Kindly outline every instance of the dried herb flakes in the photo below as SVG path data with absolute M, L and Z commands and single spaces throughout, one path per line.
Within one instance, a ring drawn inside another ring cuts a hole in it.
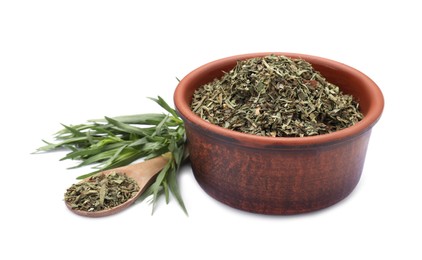
M 124 174 L 120 173 L 112 173 L 107 175 L 101 174 L 91 176 L 88 180 L 75 184 L 68 188 L 65 194 L 65 200 L 73 209 L 85 211 L 98 211 L 108 209 L 119 205 L 125 202 L 134 196 L 139 190 L 139 186 L 135 181 Z
M 239 61 L 236 66 L 222 77 L 200 87 L 194 94 L 191 106 L 192 110 L 203 119 L 213 124 L 229 129 L 245 133 L 262 136 L 283 137 L 298 137 L 318 135 L 334 132 L 354 125 L 363 118 L 363 114 L 359 111 L 359 105 L 351 95 L 343 94 L 338 86 L 330 83 L 318 72 L 314 70 L 311 64 L 301 59 L 293 59 L 283 56 L 270 55 L 268 56 Z

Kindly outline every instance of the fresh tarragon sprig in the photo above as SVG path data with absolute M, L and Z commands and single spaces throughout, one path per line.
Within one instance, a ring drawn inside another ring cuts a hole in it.
M 142 195 L 140 201 L 152 196 L 152 211 L 153 213 L 160 195 L 164 194 L 166 203 L 169 203 L 170 193 L 174 196 L 183 210 L 187 214 L 186 208 L 182 199 L 177 182 L 177 174 L 182 163 L 188 156 L 184 123 L 173 108 L 168 105 L 159 95 L 158 98 L 150 98 L 167 111 L 169 114 L 158 114 L 154 113 L 112 117 L 106 117 L 102 119 L 88 120 L 87 123 L 75 125 L 62 125 L 64 128 L 55 134 L 55 142 L 43 141 L 47 144 L 39 148 L 36 152 L 43 152 L 64 149 L 71 150 L 61 160 L 79 160 L 79 164 L 70 168 L 76 168 L 93 164 L 93 172 L 77 177 L 79 179 L 87 178 L 101 171 L 127 165 L 139 159 L 147 160 L 167 153 L 171 153 L 170 159 L 158 175 L 155 181 Z

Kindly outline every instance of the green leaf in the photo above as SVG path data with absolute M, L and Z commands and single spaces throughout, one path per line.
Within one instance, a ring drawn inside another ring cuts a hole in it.
M 49 151 L 54 150 L 58 148 L 66 148 L 67 145 L 71 145 L 73 143 L 77 143 L 81 141 L 86 141 L 87 139 L 87 137 L 77 137 L 73 138 L 70 138 L 62 142 L 56 143 L 57 144 L 47 142 L 43 140 L 47 145 L 45 146 L 43 146 L 37 149 L 37 151 Z
M 156 100 L 156 98 L 148 98 L 154 101 L 167 111 L 174 117 L 177 118 L 179 118 L 175 110 L 168 105 L 159 95 Z
M 118 149 L 116 150 L 115 154 L 104 163 L 105 166 L 112 164 L 116 159 L 117 158 L 120 156 L 123 151 L 127 146 L 128 145 L 124 145 L 122 146 Z
M 170 203 L 169 202 L 169 190 L 168 185 L 166 180 L 163 180 L 162 186 L 163 186 L 165 197 L 166 204 Z
M 85 135 L 78 130 L 70 126 L 66 126 L 68 125 L 61 124 L 62 126 L 76 137 L 84 136 Z
M 168 184 L 170 189 L 172 193 L 175 197 L 177 201 L 187 216 L 188 214 L 188 213 L 183 201 L 182 197 L 179 190 L 176 178 L 176 171 L 174 168 L 174 170 L 169 172 L 168 177 Z
M 121 138 L 115 136 L 112 136 L 108 137 L 104 137 L 99 140 L 99 141 L 92 145 L 93 148 L 98 148 L 106 146 L 106 145 L 119 143 L 126 142 L 121 139 Z
M 133 147 L 134 147 L 142 145 L 147 143 L 150 141 L 146 138 L 148 137 L 143 137 L 140 139 L 136 139 L 128 146 Z
M 168 130 L 168 128 L 165 124 L 168 118 L 168 115 L 156 126 L 155 135 L 160 135 L 164 132 L 162 131 Z
M 114 120 L 127 124 L 152 125 L 157 125 L 167 116 L 164 114 L 148 113 L 150 114 L 140 114 L 132 115 L 120 116 L 112 117 Z M 166 122 L 167 125 L 171 126 L 175 126 L 179 125 L 179 122 L 171 119 L 170 117 Z M 107 120 L 103 119 L 96 119 L 92 120 L 87 120 L 90 122 L 107 122 Z
M 107 121 L 115 126 L 120 130 L 128 133 L 135 134 L 136 134 L 143 137 L 149 135 L 143 129 L 126 124 L 108 117 L 105 117 Z
M 87 158 L 78 165 L 70 168 L 68 169 L 72 169 L 77 168 L 95 163 L 103 162 L 108 160 L 114 156 L 120 149 L 121 148 L 114 148 L 116 149 L 112 149 L 104 151 Z M 126 154 L 130 152 L 131 151 L 125 151 Z
M 152 211 L 152 215 L 154 211 L 156 206 L 159 191 L 163 181 L 166 177 L 171 165 L 171 160 L 170 160 L 161 171 L 158 175 L 154 183 L 151 185 L 152 189 L 153 200 Z

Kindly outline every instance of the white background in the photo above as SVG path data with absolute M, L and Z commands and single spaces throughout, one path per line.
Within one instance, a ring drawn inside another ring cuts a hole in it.
M 422 224 L 421 201 L 422 196 L 421 157 L 421 70 L 422 58 L 420 34 L 422 21 L 417 1 L 237 1 L 24 1 L 0 1 L 0 110 L 1 130 L 0 156 L 2 164 L 0 186 L 1 220 L 0 225 L 1 259 L 161 259 L 169 258 L 224 259 L 376 259 L 421 259 Z M 63 204 L 63 192 L 90 168 L 66 170 L 78 162 L 59 161 L 65 152 L 31 155 L 36 148 L 42 145 L 41 139 L 52 140 L 52 134 L 61 128 L 60 123 L 74 124 L 98 117 L 163 111 L 147 98 L 160 95 L 171 103 L 177 80 L 204 63 L 231 55 L 262 51 L 281 51 L 311 54 L 336 60 L 361 70 L 380 86 L 386 101 L 383 116 L 373 130 L 362 178 L 357 188 L 347 199 L 330 208 L 313 213 L 295 216 L 267 216 L 248 213 L 230 208 L 212 199 L 198 186 L 188 164 L 180 172 L 179 183 L 189 214 L 188 218 L 173 199 L 168 206 L 162 200 L 153 216 L 147 203 L 140 203 L 115 216 L 98 219 L 90 219 L 74 215 Z

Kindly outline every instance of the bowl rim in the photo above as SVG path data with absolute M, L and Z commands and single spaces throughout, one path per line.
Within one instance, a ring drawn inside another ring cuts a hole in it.
M 176 88 L 174 94 L 174 104 L 178 113 L 184 121 L 188 121 L 195 126 L 214 136 L 220 136 L 220 139 L 231 140 L 236 143 L 241 143 L 246 145 L 270 147 L 275 146 L 295 146 L 310 146 L 345 141 L 360 135 L 370 130 L 378 121 L 382 113 L 384 106 L 384 100 L 382 92 L 375 82 L 371 80 L 368 76 L 356 69 L 345 64 L 329 59 L 313 55 L 284 52 L 257 52 L 231 56 L 215 60 L 205 64 L 188 73 L 179 83 Z M 339 69 L 357 78 L 366 86 L 365 91 L 367 91 L 371 101 L 369 105 L 368 110 L 363 119 L 354 125 L 344 129 L 330 133 L 315 136 L 293 137 L 274 137 L 260 136 L 249 134 L 227 129 L 213 124 L 203 119 L 197 115 L 191 110 L 186 92 L 188 87 L 195 78 L 207 73 L 211 69 L 215 69 L 221 67 L 229 62 L 233 64 L 233 61 L 265 56 L 270 54 L 279 55 L 295 58 L 301 58 L 311 63 L 323 64 L 328 67 Z

